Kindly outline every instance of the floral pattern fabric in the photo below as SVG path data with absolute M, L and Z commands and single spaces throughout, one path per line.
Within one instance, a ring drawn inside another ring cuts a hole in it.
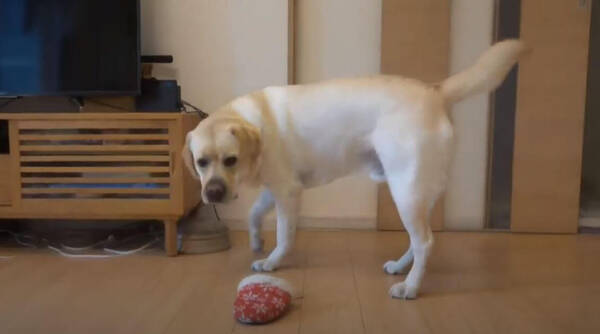
M 264 323 L 272 321 L 281 316 L 286 310 L 290 303 L 291 299 L 291 294 L 271 284 L 257 283 L 253 283 L 245 286 L 240 290 L 234 303 L 234 317 L 239 321 L 243 323 Z

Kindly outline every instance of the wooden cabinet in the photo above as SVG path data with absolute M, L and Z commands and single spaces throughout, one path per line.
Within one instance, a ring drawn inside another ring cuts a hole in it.
M 0 154 L 0 206 L 6 206 L 10 205 L 10 193 L 11 195 L 10 188 L 10 156 L 7 154 Z
M 180 159 L 186 133 L 196 125 L 199 119 L 194 115 L 175 113 L 74 113 L 70 114 L 0 114 L 0 119 L 9 120 L 10 155 L 0 155 L 0 218 L 120 219 L 159 219 L 165 222 L 165 243 L 169 255 L 176 255 L 176 221 L 199 202 L 200 185 L 194 181 Z

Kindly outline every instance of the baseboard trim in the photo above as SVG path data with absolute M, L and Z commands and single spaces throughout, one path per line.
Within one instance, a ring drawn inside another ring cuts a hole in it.
M 600 228 L 600 217 L 580 217 L 579 220 L 579 227 L 585 227 L 596 228 Z
M 375 218 L 333 218 L 311 217 L 300 217 L 298 227 L 304 229 L 343 229 L 366 230 L 376 230 L 376 222 Z M 223 221 L 230 230 L 248 230 L 247 220 L 233 219 L 224 219 Z M 275 219 L 267 219 L 263 225 L 263 230 L 275 230 Z

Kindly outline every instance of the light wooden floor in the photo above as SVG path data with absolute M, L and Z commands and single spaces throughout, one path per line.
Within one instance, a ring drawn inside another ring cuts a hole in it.
M 216 254 L 168 258 L 155 254 L 100 260 L 81 260 L 67 259 L 43 252 L 8 249 L 0 249 L 0 255 L 15 255 L 12 259 L 0 260 L 0 333 L 302 333 L 571 333 L 600 333 L 600 235 L 556 236 L 517 235 L 495 233 L 438 233 L 436 245 L 419 300 L 408 301 L 391 299 L 387 294 L 388 287 L 403 277 L 385 275 L 381 267 L 385 260 L 399 256 L 407 245 L 407 236 L 400 232 L 299 232 L 296 250 L 276 275 L 287 278 L 303 292 L 303 297 L 295 300 L 291 312 L 273 324 L 262 326 L 244 326 L 232 320 L 232 304 L 238 280 L 251 273 L 249 269 L 253 256 L 247 247 L 246 233 L 232 232 L 233 250 Z M 271 235 L 266 247 L 274 246 Z

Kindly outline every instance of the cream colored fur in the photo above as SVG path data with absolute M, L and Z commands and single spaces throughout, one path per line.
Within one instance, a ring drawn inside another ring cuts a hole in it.
M 263 190 L 250 212 L 249 225 L 251 248 L 257 251 L 262 249 L 260 229 L 264 215 L 275 206 L 277 215 L 277 245 L 267 258 L 253 262 L 252 267 L 255 271 L 271 271 L 276 269 L 293 245 L 301 193 L 303 189 L 328 183 L 338 178 L 360 170 L 368 172 L 375 181 L 387 181 L 405 227 L 409 234 L 411 246 L 399 260 L 386 262 L 383 269 L 390 274 L 400 273 L 413 264 L 405 280 L 390 287 L 390 295 L 399 298 L 415 298 L 421 283 L 433 242 L 429 221 L 431 209 L 445 187 L 449 162 L 452 156 L 453 130 L 446 110 L 451 103 L 476 93 L 490 91 L 499 85 L 525 49 L 520 41 L 510 40 L 498 43 L 484 53 L 474 66 L 436 85 L 396 76 L 377 76 L 362 78 L 333 80 L 315 84 L 267 88 L 236 99 L 211 115 L 189 134 L 184 154 L 188 165 L 204 184 L 214 178 L 225 180 L 227 192 L 226 200 L 236 198 L 239 183 L 248 182 L 263 185 Z M 224 158 L 238 156 L 238 163 L 234 166 L 224 166 Z M 210 164 L 200 167 L 197 163 L 200 159 L 209 160 Z

